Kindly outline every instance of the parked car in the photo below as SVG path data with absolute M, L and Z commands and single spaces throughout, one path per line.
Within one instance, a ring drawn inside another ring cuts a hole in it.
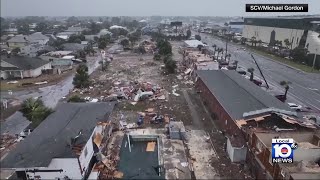
M 246 70 L 242 68 L 238 68 L 237 72 L 242 75 L 246 75 L 247 74 Z
M 255 79 L 253 79 L 253 83 L 254 83 L 259 86 L 263 85 L 262 84 L 262 81 Z
M 294 110 L 299 111 L 303 110 L 302 109 L 302 106 L 294 103 L 288 103 L 289 107 Z

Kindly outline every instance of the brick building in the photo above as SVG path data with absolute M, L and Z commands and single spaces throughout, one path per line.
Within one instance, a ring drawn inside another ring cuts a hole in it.
M 271 113 L 275 111 L 291 115 L 296 115 L 288 106 L 269 94 L 253 83 L 239 75 L 236 71 L 218 70 L 200 70 L 196 72 L 198 78 L 196 82 L 196 87 L 200 94 L 212 117 L 217 120 L 218 124 L 228 136 L 228 145 L 227 149 L 230 157 L 233 162 L 238 162 L 245 161 L 247 148 L 246 147 L 246 140 L 242 131 L 237 124 L 236 122 L 250 117 L 251 118 L 258 114 L 258 115 Z

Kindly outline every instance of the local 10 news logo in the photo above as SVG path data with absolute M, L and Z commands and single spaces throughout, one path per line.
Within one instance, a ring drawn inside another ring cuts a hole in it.
M 293 163 L 293 160 L 294 150 L 298 148 L 298 144 L 293 141 L 294 140 L 289 138 L 287 139 L 272 139 L 272 163 Z

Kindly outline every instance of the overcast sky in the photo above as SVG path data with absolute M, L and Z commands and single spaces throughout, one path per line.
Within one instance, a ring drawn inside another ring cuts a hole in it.
M 298 13 L 300 14 L 320 14 L 320 0 L 1 0 L 1 16 L 149 16 L 153 15 L 170 16 L 252 16 L 285 15 L 299 15 L 297 13 L 245 13 L 245 3 L 305 3 L 309 4 L 309 13 Z

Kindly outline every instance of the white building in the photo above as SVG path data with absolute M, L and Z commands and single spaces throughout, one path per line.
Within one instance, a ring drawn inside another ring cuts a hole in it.
M 37 77 L 42 74 L 42 70 L 51 69 L 52 69 L 51 64 L 51 62 L 36 58 L 23 57 L 17 56 L 12 56 L 9 58 L 5 57 L 1 57 L 1 79 L 16 78 L 22 78 L 20 79 L 27 78 Z
M 17 144 L 15 148 L 2 160 L 1 165 L 2 168 L 15 170 L 17 178 L 24 179 L 89 179 L 98 179 L 98 172 L 92 172 L 94 166 L 97 161 L 96 156 L 103 157 L 101 148 L 105 148 L 102 140 L 110 137 L 112 127 L 111 123 L 104 121 L 107 116 L 112 112 L 115 103 L 62 103 L 56 108 L 54 113 L 49 116 L 25 139 Z

